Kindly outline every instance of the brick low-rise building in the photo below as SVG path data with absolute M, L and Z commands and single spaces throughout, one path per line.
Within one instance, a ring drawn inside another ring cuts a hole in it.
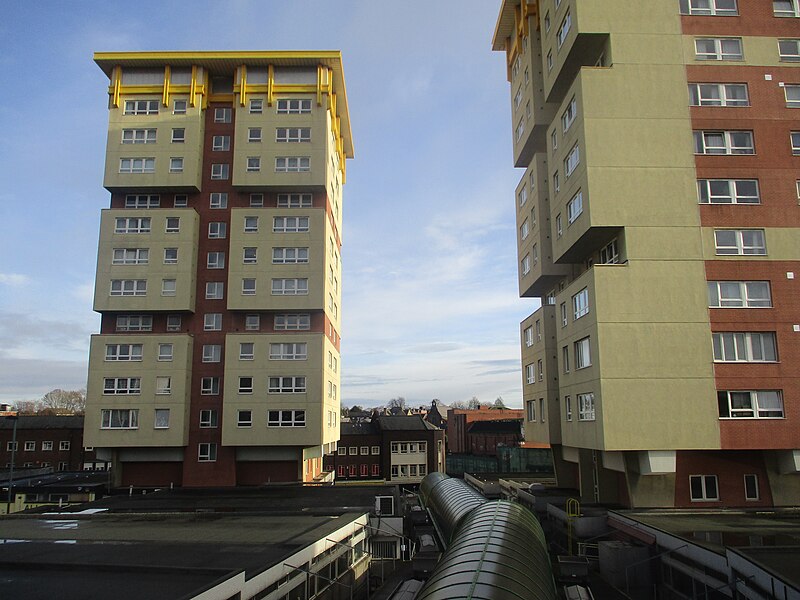
M 471 423 L 478 421 L 494 421 L 524 418 L 524 411 L 520 409 L 501 409 L 483 406 L 477 409 L 448 409 L 447 414 L 447 452 L 452 453 L 470 453 L 467 437 L 467 433 Z

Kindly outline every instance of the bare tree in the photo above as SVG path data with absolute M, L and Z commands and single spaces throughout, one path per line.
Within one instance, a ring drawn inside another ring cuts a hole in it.
M 70 390 L 54 389 L 44 395 L 39 402 L 40 406 L 39 412 L 49 412 L 55 414 L 84 414 L 85 410 L 86 396 L 86 389 Z
M 480 402 L 476 396 L 474 396 L 468 401 L 467 406 L 467 408 L 471 410 L 475 410 L 479 409 L 481 405 Z
M 498 396 L 493 405 L 493 408 L 500 409 L 505 409 L 507 408 L 504 403 L 502 396 Z
M 14 402 L 14 407 L 19 415 L 35 415 L 39 410 L 39 401 L 29 400 L 22 400 Z
M 391 409 L 396 408 L 403 410 L 406 408 L 406 399 L 401 396 L 396 397 L 398 398 L 393 398 L 388 402 L 387 407 Z
M 453 402 L 449 405 L 449 408 L 456 409 L 466 409 L 467 407 L 467 403 L 463 401 L 458 400 Z

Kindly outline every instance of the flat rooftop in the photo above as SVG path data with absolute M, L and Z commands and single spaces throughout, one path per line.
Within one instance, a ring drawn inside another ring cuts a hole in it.
M 285 486 L 262 489 L 230 490 L 167 490 L 144 495 L 112 497 L 57 513 L 35 514 L 18 513 L 0 518 L 0 597 L 50 598 L 64 597 L 132 599 L 136 598 L 169 599 L 190 597 L 219 581 L 243 570 L 248 578 L 275 565 L 311 543 L 322 540 L 374 507 L 374 496 L 391 494 L 392 487 L 374 486 L 356 488 Z

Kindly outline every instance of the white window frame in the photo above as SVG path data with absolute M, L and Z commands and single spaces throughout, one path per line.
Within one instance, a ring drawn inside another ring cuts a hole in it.
M 268 410 L 267 427 L 306 427 L 306 410 L 297 410 L 279 409 L 277 410 Z
M 137 157 L 135 158 L 120 158 L 119 173 L 124 174 L 150 174 L 155 173 L 155 157 Z
M 125 196 L 125 208 L 156 208 L 160 207 L 160 195 L 156 194 L 130 194 Z
M 198 462 L 216 462 L 217 458 L 217 444 L 212 442 L 203 442 L 198 444 Z
M 310 231 L 310 218 L 307 216 L 277 216 L 273 218 L 273 233 L 305 233 Z
M 310 99 L 278 99 L 276 103 L 276 108 L 277 114 L 310 114 L 312 110 L 312 103 Z
M 271 295 L 308 295 L 308 278 L 273 278 L 271 281 Z
M 745 501 L 760 501 L 760 488 L 757 474 L 744 474 L 743 477 L 744 491 Z M 750 494 L 747 487 L 752 487 L 755 493 L 754 495 Z M 749 481 L 751 485 L 747 485 Z
M 558 29 L 556 34 L 557 44 L 557 48 L 559 51 L 565 42 L 571 28 L 571 15 L 569 10 L 565 15 Z
M 199 427 L 206 429 L 214 429 L 219 427 L 219 412 L 215 409 L 201 409 L 199 415 Z
M 307 342 L 283 342 L 281 343 L 270 343 L 269 350 L 269 360 L 306 360 L 308 356 Z
M 581 393 L 576 396 L 578 407 L 578 421 L 596 421 L 596 407 L 594 394 L 590 392 L 588 393 Z
M 133 430 L 138 429 L 138 409 L 101 409 L 101 429 L 118 429 Z
M 202 363 L 220 363 L 222 359 L 222 345 L 218 344 L 204 344 L 202 347 Z
M 700 37 L 695 39 L 695 60 L 702 61 L 743 61 L 743 56 L 742 37 Z M 710 41 L 714 48 L 701 50 L 700 45 Z M 734 50 L 731 46 L 738 46 L 738 50 Z
M 116 319 L 115 328 L 117 332 L 136 331 L 152 331 L 152 315 L 119 315 Z
M 208 252 L 207 257 L 207 269 L 225 269 L 225 252 L 217 251 Z
M 567 203 L 568 226 L 572 224 L 583 212 L 583 203 L 582 192 L 580 189 Z
M 253 426 L 252 410 L 248 409 L 239 409 L 237 412 L 237 427 L 244 428 Z
M 719 493 L 719 483 L 716 475 L 689 475 L 689 484 L 690 498 L 691 502 L 716 502 L 720 500 Z M 693 482 L 698 482 L 700 485 L 700 494 L 696 496 L 693 487 Z M 713 491 L 710 491 L 712 480 L 713 482 Z
M 785 419 L 785 407 L 781 390 L 773 390 L 719 390 L 717 394 L 720 420 Z M 741 402 L 744 400 L 748 401 L 746 406 Z M 774 399 L 778 402 L 769 402 Z M 733 399 L 738 398 L 738 402 Z
M 590 337 L 588 336 L 574 342 L 574 367 L 576 371 L 582 369 L 587 368 L 592 366 Z
M 283 156 L 275 158 L 275 172 L 281 173 L 296 172 L 310 172 L 310 157 L 304 156 Z
M 297 314 L 276 314 L 274 317 L 273 329 L 277 331 L 291 331 L 310 330 L 311 322 L 310 314 L 306 313 L 301 313 Z
M 779 58 L 781 62 L 800 62 L 800 39 L 793 38 L 778 39 Z
M 149 248 L 114 248 L 112 255 L 112 265 L 146 265 L 149 261 Z
M 309 248 L 305 247 L 274 247 L 272 254 L 272 264 L 305 264 L 309 262 Z
M 288 128 L 284 127 L 276 128 L 276 136 L 275 141 L 279 143 L 290 143 L 311 142 L 311 128 L 307 127 L 294 127 Z
M 159 100 L 125 100 L 123 114 L 126 115 L 149 115 L 158 114 L 159 110 Z
M 743 332 L 729 331 L 727 332 L 712 332 L 712 341 L 714 361 L 724 363 L 737 362 L 741 363 L 778 362 L 777 343 L 775 332 Z
M 239 355 L 239 360 L 243 360 L 248 361 L 254 360 L 254 342 L 240 342 Z
M 765 230 L 761 229 L 714 229 L 715 245 L 716 255 L 759 256 L 767 255 Z M 733 237 L 732 240 L 723 239 Z
M 282 394 L 297 393 L 306 393 L 306 376 L 270 376 L 268 384 L 268 393 L 278 393 Z
M 249 127 L 248 130 L 248 142 L 253 143 L 261 143 L 262 139 L 262 127 Z
M 257 282 L 255 278 L 242 278 L 241 295 L 256 295 L 257 286 Z
M 222 313 L 205 313 L 204 316 L 204 331 L 220 331 L 222 328 Z
M 164 248 L 163 264 L 178 264 L 178 248 Z
M 264 100 L 262 99 L 250 99 L 249 104 L 249 114 L 262 114 L 263 110 Z
M 174 355 L 174 345 L 171 343 L 158 343 L 158 350 L 157 361 L 162 362 L 168 362 L 173 361 Z
M 171 131 L 171 143 L 185 143 L 185 128 L 173 128 Z
M 136 234 L 151 233 L 151 217 L 115 217 L 115 234 Z
M 231 123 L 232 119 L 232 109 L 228 107 L 216 107 L 214 110 L 214 123 Z
M 231 139 L 229 135 L 217 135 L 212 137 L 212 151 L 230 151 L 230 139 Z
M 254 390 L 254 378 L 251 376 L 239 376 L 238 381 L 238 394 L 252 394 Z
M 780 18 L 793 17 L 795 18 L 800 17 L 800 2 L 797 0 L 778 0 L 777 2 L 773 0 L 773 15 Z M 782 8 L 787 7 L 789 8 Z
M 710 83 L 702 82 L 688 84 L 689 95 L 690 99 L 690 106 L 744 107 L 750 106 L 749 91 L 746 83 Z M 744 90 L 744 98 L 738 97 L 734 93 L 735 90 Z
M 562 132 L 565 133 L 569 130 L 572 124 L 575 120 L 577 116 L 577 105 L 576 98 L 573 96 L 564 112 L 562 113 L 561 120 L 562 128 Z
M 757 179 L 697 179 L 698 203 L 703 204 L 760 204 L 760 187 Z M 754 188 L 754 195 L 752 189 L 744 188 Z
M 577 142 L 570 150 L 567 156 L 564 160 L 564 164 L 565 178 L 568 179 L 577 168 L 580 163 L 580 152 L 579 145 Z
M 313 197 L 311 193 L 279 193 L 277 196 L 277 208 L 308 208 L 313 206 Z
M 201 378 L 201 395 L 219 395 L 220 391 L 220 382 L 219 377 L 210 376 Z
M 260 172 L 261 168 L 261 158 L 258 156 L 253 156 L 251 157 L 247 157 L 246 170 L 248 172 Z
M 226 239 L 227 233 L 227 223 L 223 222 L 210 222 L 209 224 L 208 239 Z
M 228 180 L 230 176 L 230 165 L 227 163 L 215 163 L 211 165 L 211 180 Z
M 588 291 L 588 287 L 585 287 L 572 296 L 573 320 L 577 320 L 589 313 L 590 309 Z
M 147 296 L 147 280 L 143 279 L 111 279 L 109 296 Z
M 177 292 L 177 280 L 173 278 L 167 278 L 163 279 L 162 278 L 161 296 L 166 297 L 172 297 L 176 296 Z
M 704 130 L 695 130 L 693 133 L 695 154 L 700 155 L 755 155 L 755 150 L 753 132 L 748 130 L 722 130 L 718 131 Z M 733 145 L 738 141 L 745 142 L 746 145 Z M 735 139 L 741 137 L 748 137 L 748 141 Z
M 708 281 L 709 303 L 709 308 L 772 308 L 771 293 L 771 286 L 769 281 Z M 752 291 L 755 291 L 754 284 L 766 287 L 766 298 L 762 297 L 751 297 L 751 287 L 753 287 Z M 723 290 L 729 293 L 733 291 L 732 287 L 737 287 L 738 294 L 737 298 L 731 295 L 723 296 Z
M 137 395 L 141 393 L 141 378 L 137 377 L 105 377 L 103 385 L 103 395 Z
M 150 129 L 123 129 L 121 141 L 122 144 L 142 144 L 157 143 L 157 131 L 154 127 Z
M 736 0 L 727 0 L 733 3 L 733 8 L 727 8 L 723 6 L 719 6 L 721 0 L 680 0 L 680 13 L 684 15 L 703 16 L 734 16 L 738 15 L 738 8 Z
M 170 413 L 170 408 L 154 408 L 154 429 L 169 429 Z

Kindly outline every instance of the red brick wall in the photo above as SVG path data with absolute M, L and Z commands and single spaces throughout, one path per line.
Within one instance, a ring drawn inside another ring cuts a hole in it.
M 773 504 L 768 478 L 761 454 L 744 451 L 686 451 L 677 453 L 675 495 L 675 506 L 684 508 L 741 507 L 767 507 Z M 691 502 L 689 475 L 716 475 L 719 489 L 719 501 L 711 501 Z M 760 499 L 756 501 L 745 501 L 744 474 L 754 474 L 758 476 Z

